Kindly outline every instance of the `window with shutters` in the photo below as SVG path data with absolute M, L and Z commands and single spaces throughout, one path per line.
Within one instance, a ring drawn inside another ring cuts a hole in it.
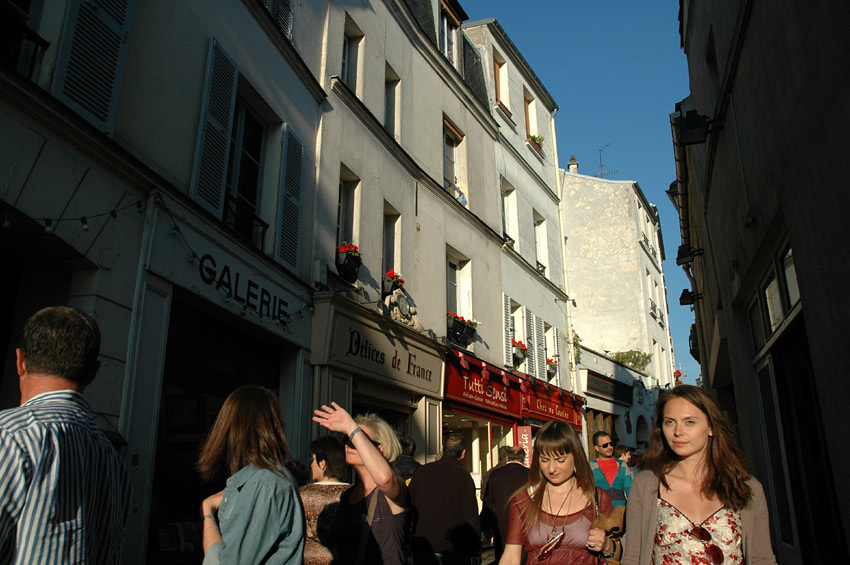
M 299 137 L 289 126 L 283 127 L 282 121 L 264 101 L 259 93 L 240 75 L 238 66 L 218 41 L 212 40 L 210 48 L 190 194 L 194 200 L 229 227 L 239 236 L 261 249 L 266 248 L 270 216 L 275 215 L 274 257 L 291 268 L 297 268 L 300 239 L 300 220 L 304 149 Z M 278 179 L 263 179 L 266 158 L 277 158 L 280 150 L 280 173 Z M 265 198 L 269 202 L 264 213 L 261 204 Z M 277 142 L 278 132 L 282 134 L 279 146 Z M 272 190 L 277 182 L 277 194 Z M 267 143 L 274 138 L 275 144 Z
M 51 90 L 55 96 L 108 136 L 113 134 L 117 117 L 118 103 L 129 41 L 127 37 L 130 32 L 135 0 L 116 0 L 108 2 L 69 2 Z M 20 0 L 16 4 L 27 3 Z

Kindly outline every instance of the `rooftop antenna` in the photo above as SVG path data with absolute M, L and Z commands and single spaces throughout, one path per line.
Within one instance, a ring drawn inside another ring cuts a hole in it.
M 619 171 L 615 170 L 606 171 L 607 166 L 606 168 L 603 164 L 602 155 L 605 149 L 612 144 L 608 143 L 598 149 L 599 153 L 599 172 L 596 176 L 599 178 L 603 178 L 617 173 Z

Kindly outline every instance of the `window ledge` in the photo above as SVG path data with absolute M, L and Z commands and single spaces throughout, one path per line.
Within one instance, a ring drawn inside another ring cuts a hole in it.
M 513 126 L 516 127 L 517 124 L 513 121 L 511 112 L 508 109 L 501 101 L 497 100 L 493 107 Z
M 541 147 L 529 139 L 526 139 L 526 144 L 535 156 L 543 163 L 546 157 L 544 152 Z

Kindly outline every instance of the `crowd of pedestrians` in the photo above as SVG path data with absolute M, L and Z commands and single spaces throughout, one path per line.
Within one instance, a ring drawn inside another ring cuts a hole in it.
M 278 396 L 262 386 L 248 385 L 235 389 L 224 402 L 201 449 L 196 466 L 205 481 L 226 474 L 223 489 L 200 502 L 204 564 L 481 565 L 482 540 L 492 540 L 496 563 L 507 565 L 542 562 L 579 564 L 614 563 L 762 564 L 776 562 L 770 543 L 767 503 L 760 483 L 747 472 L 734 434 L 717 404 L 702 388 L 682 384 L 660 394 L 648 447 L 640 454 L 616 443 L 611 431 L 593 433 L 593 459 L 589 460 L 576 430 L 564 421 L 547 422 L 535 434 L 529 467 L 525 467 L 526 451 L 519 446 L 501 446 L 497 464 L 482 475 L 479 512 L 475 481 L 462 465 L 468 449 L 462 433 L 448 433 L 436 461 L 423 465 L 416 461 L 413 438 L 399 438 L 388 423 L 374 414 L 352 416 L 335 402 L 314 411 L 313 421 L 331 433 L 310 442 L 310 470 L 292 458 L 284 432 Z M 82 392 L 97 376 L 100 330 L 90 315 L 70 307 L 48 307 L 36 313 L 27 321 L 16 357 L 22 406 L 0 412 L 0 564 L 81 563 L 118 564 L 131 503 L 128 472 L 114 449 L 92 419 Z

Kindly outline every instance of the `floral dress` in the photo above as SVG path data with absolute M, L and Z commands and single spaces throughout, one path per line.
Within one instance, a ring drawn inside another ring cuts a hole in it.
M 655 565 L 668 565 L 686 563 L 697 565 L 709 565 L 713 562 L 708 558 L 709 546 L 716 546 L 722 552 L 724 565 L 739 565 L 743 563 L 742 539 L 742 524 L 740 512 L 725 508 L 721 508 L 699 525 L 694 524 L 680 511 L 660 496 L 657 500 L 658 506 L 658 518 L 652 561 Z M 704 528 L 710 535 L 710 540 L 702 541 L 690 533 L 697 527 Z
M 333 527 L 339 509 L 341 494 L 351 486 L 345 483 L 330 482 L 326 483 L 313 483 L 301 487 L 299 491 L 304 509 L 306 521 L 306 537 L 304 551 L 304 565 L 326 565 L 332 563 L 338 554 Z

